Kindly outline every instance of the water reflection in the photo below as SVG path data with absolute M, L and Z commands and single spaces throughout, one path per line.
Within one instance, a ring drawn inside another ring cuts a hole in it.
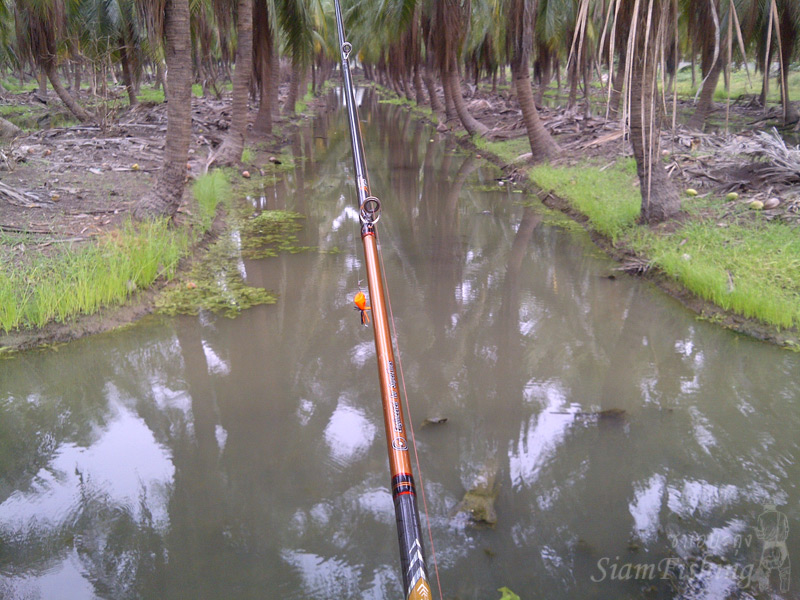
M 765 503 L 776 503 L 791 524 L 786 552 L 800 556 L 798 494 L 798 357 L 703 323 L 640 281 L 606 277 L 610 266 L 583 235 L 553 225 L 554 217 L 507 187 L 486 191 L 498 175 L 398 109 L 365 94 L 361 100 L 372 187 L 384 202 L 380 238 L 427 494 L 428 511 L 446 598 L 493 598 L 504 584 L 525 597 L 568 598 L 652 597 L 677 598 L 757 597 L 756 583 L 741 575 L 760 561 L 763 544 L 754 533 Z M 249 283 L 277 291 L 279 304 L 252 308 L 234 321 L 216 317 L 148 319 L 122 332 L 90 338 L 50 351 L 28 353 L 0 362 L 0 596 L 11 598 L 382 598 L 399 596 L 400 581 L 371 329 L 361 327 L 350 299 L 365 283 L 346 129 L 338 111 L 310 123 L 293 143 L 294 170 L 252 202 L 255 208 L 289 208 L 308 215 L 302 243 L 320 251 L 240 263 Z M 488 476 L 498 481 L 496 528 L 476 529 L 454 512 L 466 489 Z M 657 576 L 622 578 L 627 563 Z M 772 597 L 791 597 L 772 572 Z M 447 416 L 447 424 L 420 428 L 424 417 Z

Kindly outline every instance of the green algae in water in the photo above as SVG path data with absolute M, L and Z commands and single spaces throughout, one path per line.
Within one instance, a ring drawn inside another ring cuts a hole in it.
M 236 246 L 230 237 L 226 236 L 213 244 L 201 261 L 194 266 L 185 281 L 165 291 L 156 302 L 158 312 L 169 315 L 184 314 L 195 315 L 204 310 L 232 318 L 240 314 L 242 310 L 260 304 L 274 304 L 277 300 L 276 296 L 266 290 L 247 285 L 238 270 L 237 262 L 239 258 Z
M 502 595 L 499 600 L 520 600 L 520 596 L 515 593 L 507 587 L 504 586 L 498 589 L 498 590 Z
M 304 216 L 293 211 L 273 210 L 260 213 L 254 216 L 236 218 L 234 230 L 239 232 L 240 244 L 235 243 L 230 232 L 213 244 L 202 259 L 194 266 L 184 282 L 166 291 L 157 302 L 158 312 L 169 315 L 184 314 L 196 315 L 202 309 L 232 318 L 247 308 L 261 304 L 274 304 L 277 300 L 276 296 L 266 290 L 247 285 L 240 273 L 237 263 L 241 258 L 256 259 L 274 257 L 284 252 L 295 253 L 306 250 L 310 247 L 299 246 L 296 234 L 302 227 L 300 221 Z
M 242 254 L 245 258 L 254 259 L 273 257 L 283 252 L 296 253 L 309 250 L 309 246 L 300 246 L 295 233 L 303 228 L 299 221 L 305 216 L 292 211 L 277 210 L 263 212 L 252 217 L 242 219 L 239 224 L 242 242 Z

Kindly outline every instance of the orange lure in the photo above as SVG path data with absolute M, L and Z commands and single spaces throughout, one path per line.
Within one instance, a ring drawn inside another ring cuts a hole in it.
M 363 292 L 359 291 L 354 298 L 355 308 L 360 311 L 361 324 L 367 326 L 369 322 L 369 317 L 367 313 L 371 308 L 366 305 L 366 298 Z

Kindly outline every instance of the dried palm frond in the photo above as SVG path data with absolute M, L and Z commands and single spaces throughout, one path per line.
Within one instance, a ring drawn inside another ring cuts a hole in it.
M 622 264 L 614 269 L 615 270 L 622 271 L 634 275 L 642 275 L 648 272 L 652 266 L 652 261 L 639 257 L 629 257 L 624 260 Z

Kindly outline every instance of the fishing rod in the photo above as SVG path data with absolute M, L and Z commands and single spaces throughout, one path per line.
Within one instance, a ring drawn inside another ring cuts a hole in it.
M 361 292 L 355 297 L 356 305 L 361 311 L 362 323 L 368 324 L 367 309 L 372 312 L 385 429 L 391 475 L 391 484 L 399 542 L 401 566 L 406 600 L 425 600 L 433 598 L 427 573 L 416 494 L 403 414 L 397 380 L 394 354 L 378 250 L 375 225 L 380 216 L 380 201 L 370 193 L 360 129 L 349 62 L 352 46 L 345 38 L 342 15 L 339 0 L 334 0 L 341 54 L 345 101 L 347 110 L 355 172 L 361 228 L 371 308 L 366 306 L 366 300 Z

